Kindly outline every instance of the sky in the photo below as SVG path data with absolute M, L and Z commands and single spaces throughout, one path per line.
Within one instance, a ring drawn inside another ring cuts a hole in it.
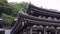
M 30 2 L 34 5 L 38 7 L 41 7 L 49 9 L 54 9 L 60 11 L 60 0 L 8 0 L 8 2 L 18 2 L 16 3 L 23 2 L 29 2 L 30 4 Z

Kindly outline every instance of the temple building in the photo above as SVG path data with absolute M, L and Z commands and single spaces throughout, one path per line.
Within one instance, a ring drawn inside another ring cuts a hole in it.
M 29 4 L 28 8 L 26 12 L 26 13 L 19 12 L 19 15 L 16 22 L 15 23 L 12 29 L 11 34 L 60 34 L 60 13 L 58 12 L 46 9 L 37 7 L 32 4 Z

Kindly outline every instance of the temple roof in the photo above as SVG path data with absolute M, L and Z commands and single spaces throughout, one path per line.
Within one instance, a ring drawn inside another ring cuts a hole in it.
M 44 8 L 40 8 L 36 6 L 32 5 L 34 4 L 29 4 L 29 6 L 27 12 L 27 13 L 32 14 L 32 12 L 38 13 L 35 15 L 40 14 L 44 16 L 53 17 L 60 18 L 60 12 L 59 12 L 56 10 L 57 11 L 53 10 Z

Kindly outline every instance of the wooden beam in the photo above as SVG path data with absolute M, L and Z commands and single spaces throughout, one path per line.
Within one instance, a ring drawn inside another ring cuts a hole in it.
M 47 22 L 39 21 L 31 20 L 27 19 L 24 21 L 29 21 L 27 22 L 33 24 L 37 25 L 41 25 L 52 26 L 60 26 L 60 24 L 58 23 Z
M 19 13 L 20 16 L 26 18 L 27 19 L 39 21 L 48 22 L 59 23 L 60 23 L 60 21 L 59 20 L 55 21 L 57 20 L 53 20 L 43 19 L 33 16 L 21 13 Z
M 34 11 L 36 13 L 40 15 L 43 15 L 43 16 L 48 16 L 48 17 L 57 17 L 57 18 L 60 17 L 60 14 L 55 14 L 55 13 L 46 12 L 41 10 L 36 10 L 37 9 L 31 8 L 31 11 Z M 57 16 L 58 16 L 58 17 Z

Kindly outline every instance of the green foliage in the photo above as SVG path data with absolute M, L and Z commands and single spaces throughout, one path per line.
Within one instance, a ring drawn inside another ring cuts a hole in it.
M 17 3 L 15 4 L 18 9 L 23 9 L 21 10 L 25 12 L 27 8 L 28 4 L 29 3 L 23 2 L 19 3 Z
M 0 6 L 8 6 L 8 4 L 7 0 L 0 0 Z
M 11 25 L 14 18 L 14 17 L 11 16 L 6 14 L 2 14 L 2 18 L 4 19 L 4 24 L 7 25 Z
M 27 2 L 23 2 L 19 3 L 10 3 L 10 4 L 12 7 L 13 8 L 12 13 L 13 16 L 17 16 L 18 12 L 18 11 L 22 10 L 22 11 L 26 12 L 26 11 L 28 4 Z
M 10 14 L 12 9 L 11 8 L 11 7 L 7 1 L 8 0 L 0 0 L 0 17 L 2 13 Z
M 7 25 L 11 25 L 13 18 L 13 17 L 9 15 L 13 12 L 10 12 L 13 10 L 10 5 L 7 1 L 8 0 L 0 0 L 0 18 L 1 16 L 4 20 L 4 24 Z M 4 13 L 6 14 L 3 14 Z
M 11 25 L 14 18 L 17 17 L 18 11 L 22 10 L 22 11 L 26 12 L 26 11 L 28 4 L 27 2 L 15 3 L 8 3 L 7 0 L 0 0 L 0 18 L 1 16 L 4 20 L 4 24 L 7 25 Z

